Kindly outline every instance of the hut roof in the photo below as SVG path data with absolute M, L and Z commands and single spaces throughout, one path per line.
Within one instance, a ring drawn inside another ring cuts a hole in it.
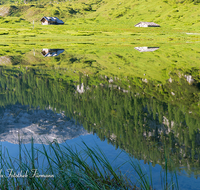
M 159 27 L 161 26 L 153 22 L 140 22 L 134 26 L 137 26 L 135 27 L 142 25 L 147 25 L 149 27 Z

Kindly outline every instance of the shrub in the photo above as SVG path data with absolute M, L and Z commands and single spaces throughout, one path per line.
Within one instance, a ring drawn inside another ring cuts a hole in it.
M 56 15 L 60 15 L 60 12 L 57 10 L 55 10 L 53 14 L 56 16 Z

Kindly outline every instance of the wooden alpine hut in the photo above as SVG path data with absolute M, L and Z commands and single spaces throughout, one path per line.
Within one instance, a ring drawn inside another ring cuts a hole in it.
M 56 17 L 44 17 L 46 16 L 42 17 L 41 21 L 40 19 L 42 25 L 60 25 L 64 24 L 64 22 Z

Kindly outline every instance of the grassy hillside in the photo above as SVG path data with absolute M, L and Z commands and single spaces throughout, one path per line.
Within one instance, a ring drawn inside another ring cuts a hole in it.
M 162 30 L 173 29 L 177 31 L 199 31 L 200 25 L 199 0 L 191 1 L 181 1 L 163 0 L 165 1 L 157 0 L 143 0 L 139 1 L 135 0 L 89 0 L 91 1 L 82 0 L 62 2 L 58 1 L 53 3 L 48 1 L 33 1 L 27 0 L 25 5 L 24 2 L 19 3 L 15 3 L 11 1 L 2 1 L 2 3 L 8 3 L 0 6 L 0 16 L 19 17 L 24 19 L 32 23 L 34 21 L 39 24 L 42 16 L 56 16 L 65 21 L 66 26 L 64 28 L 74 30 L 88 30 L 118 31 L 129 32 L 142 30 L 139 28 L 135 29 L 134 25 L 141 21 L 155 22 L 161 25 Z M 6 21 L 9 23 L 13 21 Z

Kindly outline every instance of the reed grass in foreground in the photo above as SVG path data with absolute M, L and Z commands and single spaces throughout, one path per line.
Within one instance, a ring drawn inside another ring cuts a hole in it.
M 74 148 L 67 145 L 63 146 L 59 145 L 55 140 L 54 144 L 50 143 L 47 149 L 43 144 L 41 149 L 34 148 L 33 138 L 32 140 L 31 147 L 31 152 L 24 146 L 24 150 L 22 153 L 22 146 L 19 142 L 19 159 L 11 159 L 8 152 L 3 157 L 1 149 L 1 183 L 0 188 L 4 189 L 71 189 L 83 190 L 85 189 L 99 190 L 106 189 L 129 189 L 133 190 L 140 189 L 150 190 L 153 189 L 152 173 L 150 171 L 150 177 L 144 170 L 138 161 L 134 160 L 130 156 L 130 160 L 123 163 L 114 169 L 106 156 L 99 147 L 90 149 L 83 141 L 83 145 L 79 151 L 76 147 Z M 175 173 L 171 174 L 171 181 L 168 183 L 167 170 L 167 159 L 164 178 L 162 178 L 162 185 L 163 189 L 178 189 L 177 177 L 174 184 L 173 178 L 176 177 Z M 123 175 L 120 171 L 121 166 L 128 163 L 132 168 L 130 169 L 136 176 L 137 183 L 133 183 L 130 178 L 130 176 Z M 46 167 L 38 168 L 36 161 L 38 156 L 38 152 L 43 158 L 43 163 L 47 163 Z M 27 158 L 25 160 L 21 157 Z

